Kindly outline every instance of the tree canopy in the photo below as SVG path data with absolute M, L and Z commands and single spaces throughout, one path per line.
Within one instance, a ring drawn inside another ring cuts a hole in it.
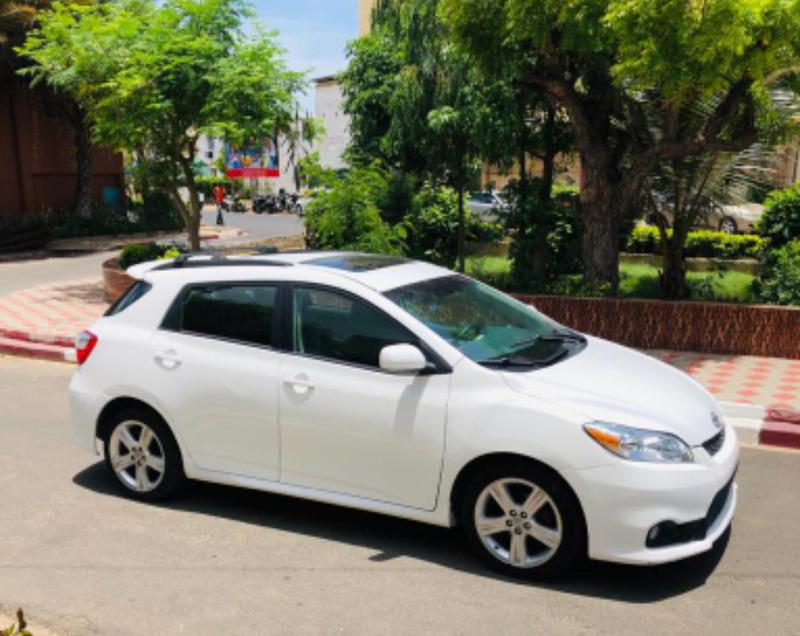
M 200 204 L 192 167 L 198 136 L 203 133 L 223 137 L 235 144 L 264 139 L 290 127 L 294 116 L 294 93 L 303 87 L 302 75 L 288 70 L 274 33 L 257 30 L 255 36 L 245 36 L 241 26 L 251 13 L 243 0 L 119 0 L 88 6 L 54 3 L 52 11 L 42 15 L 36 28 L 18 51 L 34 63 L 22 72 L 73 97 L 87 112 L 95 140 L 112 149 L 137 153 L 140 159 L 164 163 L 166 184 L 186 224 L 192 247 L 198 249 Z M 179 194 L 181 186 L 189 191 L 188 206 Z
M 771 84 L 797 69 L 800 58 L 800 2 L 794 0 L 555 0 L 442 0 L 442 15 L 459 45 L 488 74 L 496 72 L 499 64 L 511 65 L 521 86 L 542 92 L 552 105 L 567 112 L 586 179 L 580 194 L 585 228 L 583 252 L 586 281 L 605 285 L 613 293 L 618 282 L 618 220 L 637 206 L 645 182 L 662 162 L 722 151 L 735 152 L 752 145 L 759 137 L 779 134 L 783 120 L 776 115 L 768 93 Z M 689 124 L 684 117 L 698 100 L 713 104 L 704 120 Z M 656 135 L 640 135 L 652 117 L 659 119 Z

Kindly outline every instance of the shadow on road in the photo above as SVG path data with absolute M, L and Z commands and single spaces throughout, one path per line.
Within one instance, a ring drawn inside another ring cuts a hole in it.
M 355 510 L 279 495 L 201 482 L 190 482 L 181 494 L 168 502 L 151 505 L 237 521 L 364 547 L 377 551 L 368 560 L 375 562 L 385 562 L 403 556 L 426 561 L 477 576 L 501 578 L 510 582 L 567 593 L 635 603 L 650 603 L 686 593 L 704 584 L 724 555 L 731 533 L 726 531 L 709 553 L 667 565 L 648 567 L 636 567 L 592 561 L 585 562 L 567 577 L 554 582 L 529 582 L 507 579 L 488 570 L 469 553 L 461 534 L 457 531 Z M 124 496 L 101 461 L 76 474 L 73 480 L 75 484 L 97 493 L 110 496 Z

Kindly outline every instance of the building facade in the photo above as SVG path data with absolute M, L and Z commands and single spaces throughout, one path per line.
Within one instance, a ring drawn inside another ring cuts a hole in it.
M 32 89 L 22 80 L 10 79 L 0 84 L 0 199 L 0 213 L 31 213 L 68 210 L 73 206 L 76 193 L 76 169 L 72 127 L 40 90 Z M 114 205 L 124 201 L 124 176 L 122 155 L 100 148 L 95 148 L 93 158 L 93 198 L 96 203 Z

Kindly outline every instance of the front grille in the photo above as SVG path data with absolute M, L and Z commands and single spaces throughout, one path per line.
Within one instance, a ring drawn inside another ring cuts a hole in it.
M 715 435 L 702 444 L 705 450 L 712 456 L 716 454 L 720 450 L 724 443 L 725 439 L 725 430 L 724 428 Z

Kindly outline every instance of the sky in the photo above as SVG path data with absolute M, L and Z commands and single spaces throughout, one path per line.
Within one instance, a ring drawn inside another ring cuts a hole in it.
M 331 74 L 342 70 L 346 67 L 345 47 L 348 41 L 356 37 L 358 30 L 358 0 L 251 0 L 260 22 L 269 28 L 278 29 L 279 40 L 287 52 L 287 61 L 293 70 L 308 71 L 309 79 Z M 300 97 L 301 111 L 313 112 L 313 84 L 311 84 L 306 95 Z

